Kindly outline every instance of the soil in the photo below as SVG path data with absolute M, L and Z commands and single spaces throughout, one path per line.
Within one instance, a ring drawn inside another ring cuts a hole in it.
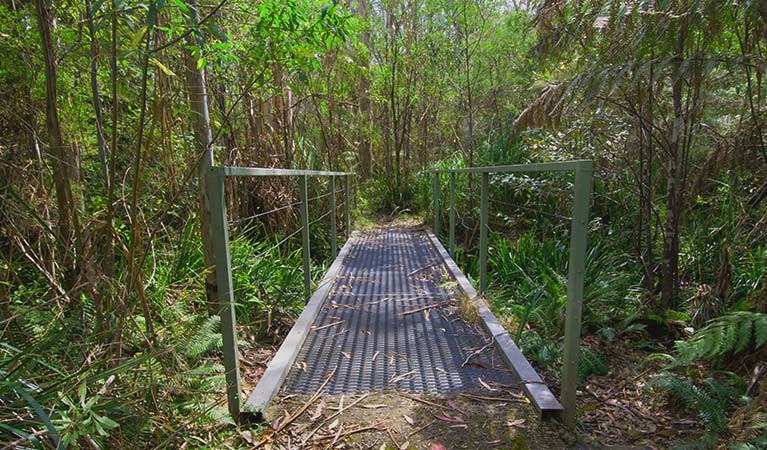
M 580 384 L 577 399 L 580 428 L 581 448 L 608 448 L 665 449 L 681 443 L 693 441 L 703 433 L 703 424 L 699 417 L 668 401 L 665 395 L 650 386 L 650 380 L 658 375 L 664 364 L 661 360 L 648 358 L 662 351 L 644 333 L 634 333 L 608 341 L 596 336 L 588 336 L 583 339 L 583 345 L 608 362 L 609 370 L 605 375 L 588 377 Z M 555 376 L 550 369 L 541 374 L 555 393 L 557 385 Z
M 400 449 L 469 449 L 498 448 L 518 450 L 535 449 L 547 450 L 570 448 L 566 442 L 568 437 L 555 422 L 541 422 L 521 392 L 509 391 L 495 395 L 463 394 L 433 396 L 401 393 L 391 391 L 351 396 L 323 396 L 311 403 L 304 413 L 284 427 L 280 423 L 287 423 L 292 414 L 304 408 L 311 399 L 306 397 L 293 397 L 281 399 L 270 406 L 264 417 L 272 424 L 272 430 L 263 433 L 260 442 L 253 442 L 265 449 L 279 448 Z

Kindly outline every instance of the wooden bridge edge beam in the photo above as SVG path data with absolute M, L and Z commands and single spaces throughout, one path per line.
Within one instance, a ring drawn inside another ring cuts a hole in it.
M 429 228 L 424 228 L 427 235 L 432 245 L 443 259 L 448 270 L 456 281 L 460 289 L 468 298 L 476 308 L 482 327 L 493 339 L 496 347 L 500 352 L 503 358 L 521 380 L 521 384 L 526 395 L 542 419 L 558 418 L 562 415 L 564 408 L 540 377 L 494 314 L 492 312 L 487 304 L 460 269 L 436 236 Z

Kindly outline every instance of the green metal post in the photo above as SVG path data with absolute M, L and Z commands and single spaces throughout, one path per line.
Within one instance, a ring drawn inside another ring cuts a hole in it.
M 224 186 L 224 175 L 211 171 L 208 177 L 207 189 L 210 202 L 211 226 L 214 254 L 219 313 L 220 317 L 223 345 L 226 388 L 229 413 L 235 421 L 239 421 L 240 409 L 240 383 L 235 310 L 232 288 L 231 263 L 228 245 L 227 213 Z
M 488 284 L 487 275 L 488 241 L 488 208 L 489 186 L 489 174 L 485 172 L 481 174 L 481 195 L 480 218 L 479 270 L 480 284 L 480 292 L 485 293 Z
M 592 161 L 584 161 L 576 168 L 574 203 L 572 217 L 567 293 L 564 344 L 564 362 L 561 392 L 561 401 L 564 407 L 563 420 L 566 426 L 575 429 L 576 421 L 576 396 L 581 329 L 581 323 L 587 244 L 587 233 L 592 171 Z
M 337 242 L 336 203 L 335 196 L 336 198 L 335 180 L 335 176 L 330 176 L 329 183 L 330 181 L 330 227 L 331 231 L 330 235 L 331 243 L 331 253 L 333 260 L 337 255 Z
M 439 173 L 435 171 L 433 177 L 433 198 L 434 220 L 434 232 L 435 236 L 439 237 L 440 227 L 440 216 L 439 193 L 440 186 L 439 179 Z
M 454 246 L 455 248 L 455 229 L 456 221 L 455 200 L 456 178 L 456 174 L 453 172 L 451 172 L 449 182 L 449 194 L 450 198 L 449 200 L 450 204 L 449 215 L 449 253 L 451 257 L 455 257 Z
M 311 294 L 311 275 L 310 252 L 310 237 L 309 222 L 308 199 L 308 180 L 306 175 L 299 176 L 300 206 L 300 212 L 302 227 L 302 245 L 304 286 L 305 298 L 308 299 Z
M 351 234 L 351 216 L 350 212 L 351 206 L 350 202 L 349 179 L 350 175 L 346 174 L 344 180 L 344 203 L 345 207 L 344 211 L 345 229 L 346 227 L 347 238 L 349 238 Z

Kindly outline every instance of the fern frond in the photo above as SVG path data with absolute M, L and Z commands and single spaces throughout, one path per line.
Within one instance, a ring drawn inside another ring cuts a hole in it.
M 707 379 L 703 386 L 696 385 L 692 381 L 679 378 L 670 373 L 665 373 L 651 380 L 651 384 L 661 389 L 679 401 L 686 407 L 696 411 L 706 424 L 708 431 L 719 433 L 727 429 L 725 410 L 729 403 L 728 395 L 732 387 L 712 379 Z
M 696 359 L 706 359 L 712 361 L 717 360 L 728 352 L 739 353 L 748 350 L 751 343 L 753 342 L 752 350 L 757 350 L 767 342 L 767 314 L 742 311 L 728 313 L 711 321 L 708 325 L 697 331 L 689 340 L 676 343 L 677 356 L 670 367 L 676 367 L 687 364 Z
M 194 359 L 201 357 L 207 353 L 222 347 L 222 338 L 219 331 L 220 323 L 220 316 L 210 316 L 203 322 L 196 327 L 191 335 L 182 341 L 181 345 L 181 349 L 183 353 L 187 358 Z

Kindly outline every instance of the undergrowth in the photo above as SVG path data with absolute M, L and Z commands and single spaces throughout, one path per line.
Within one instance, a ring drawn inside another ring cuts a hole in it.
M 168 236 L 163 246 L 157 246 L 148 264 L 151 275 L 146 291 L 151 310 L 156 312 L 154 338 L 147 336 L 146 320 L 138 314 L 128 325 L 121 343 L 110 342 L 108 330 L 95 330 L 93 299 L 83 297 L 83 320 L 69 319 L 62 304 L 48 300 L 52 295 L 49 285 L 35 272 L 25 271 L 26 280 L 11 293 L 10 313 L 15 316 L 14 326 L 5 330 L 0 346 L 0 441 L 12 446 L 39 448 L 113 448 L 178 447 L 192 436 L 207 435 L 203 445 L 215 448 L 229 445 L 233 435 L 223 392 L 225 385 L 221 354 L 220 317 L 208 315 L 205 303 L 202 251 L 195 218 L 191 216 L 176 237 Z M 304 305 L 300 248 L 292 241 L 275 246 L 283 236 L 266 237 L 252 229 L 235 230 L 230 243 L 233 267 L 234 296 L 237 303 L 238 325 L 259 339 L 276 340 L 284 329 L 274 323 L 288 324 Z M 329 255 L 328 236 L 325 223 L 319 222 L 312 229 L 314 258 L 312 279 L 317 280 Z M 241 348 L 246 349 L 250 341 L 240 340 Z

